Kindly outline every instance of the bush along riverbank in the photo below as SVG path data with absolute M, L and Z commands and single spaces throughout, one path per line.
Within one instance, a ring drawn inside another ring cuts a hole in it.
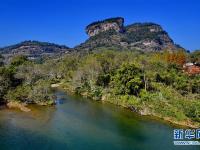
M 60 86 L 70 92 L 94 99 L 94 100 L 105 101 L 130 109 L 142 115 L 152 115 L 169 121 L 178 124 L 193 127 L 200 127 L 200 75 L 189 75 L 184 72 L 182 67 L 185 62 L 191 60 L 191 55 L 182 51 L 155 53 L 145 53 L 136 50 L 130 51 L 123 51 L 103 50 L 94 53 L 84 54 L 69 54 L 57 59 L 47 59 L 42 62 L 35 62 L 27 60 L 25 57 L 20 57 L 14 58 L 9 65 L 1 67 L 1 73 L 1 82 L 3 86 L 1 94 L 1 99 L 5 101 L 18 101 L 24 103 L 30 103 L 50 105 L 54 103 L 53 91 L 52 88 Z
M 199 121 L 195 119 L 186 116 L 185 113 L 188 113 L 182 110 L 178 110 L 178 108 L 172 104 L 167 104 L 170 103 L 175 103 L 179 100 L 175 94 L 175 98 L 173 94 L 169 93 L 169 95 L 164 95 L 171 99 L 171 101 L 165 102 L 166 98 L 162 94 L 158 93 L 148 93 L 151 97 L 147 95 L 144 98 L 141 94 L 141 97 L 132 96 L 128 95 L 116 95 L 107 89 L 102 90 L 101 96 L 100 97 L 94 94 L 93 92 L 91 93 L 88 91 L 82 91 L 77 93 L 76 89 L 75 89 L 68 84 L 66 83 L 60 87 L 70 94 L 75 95 L 77 94 L 90 99 L 113 104 L 118 106 L 123 107 L 137 113 L 142 116 L 151 116 L 162 119 L 173 124 L 192 128 L 196 128 L 200 127 Z M 192 109 L 194 108 L 196 104 L 195 103 L 187 105 L 187 104 L 191 102 L 186 102 L 184 98 L 180 95 L 178 97 L 182 98 L 180 100 L 184 100 L 184 102 L 176 105 L 185 105 L 185 109 L 189 109 L 188 108 Z M 166 92 L 174 92 L 170 90 L 172 89 L 167 89 L 168 91 Z M 142 91 L 145 93 L 143 94 L 147 94 L 146 92 Z M 174 99 L 176 102 L 173 102 Z
M 28 104 L 49 105 L 55 104 L 54 103 L 53 89 L 50 87 L 51 83 L 45 75 L 43 71 L 42 70 L 42 65 L 28 60 L 25 56 L 17 56 L 13 58 L 9 64 L 5 65 L 1 62 L 0 71 L 0 100 L 1 104 L 5 104 L 10 108 L 17 108 L 23 111 L 31 111 L 27 107 Z

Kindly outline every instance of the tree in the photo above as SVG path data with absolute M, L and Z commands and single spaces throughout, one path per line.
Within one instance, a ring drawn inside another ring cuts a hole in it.
M 170 52 L 166 51 L 166 53 L 165 51 L 162 57 L 161 55 L 161 59 L 165 59 L 164 60 L 168 62 L 166 63 L 174 63 L 182 66 L 185 62 L 186 64 L 186 53 L 184 51 Z
M 1 68 L 4 64 L 4 58 L 1 54 L 0 56 L 0 66 Z
M 13 57 L 11 61 L 10 66 L 15 67 L 17 67 L 23 64 L 28 61 L 27 57 L 22 55 L 17 56 Z
M 116 73 L 112 78 L 112 84 L 114 87 L 115 93 L 118 94 L 124 94 L 135 95 L 137 96 L 139 94 L 140 90 L 144 88 L 144 83 L 143 79 L 144 79 L 143 75 L 142 70 L 135 66 L 137 65 L 134 64 L 125 64 L 121 66 L 120 69 L 118 69 Z
M 1 103 L 4 102 L 4 97 L 7 92 L 12 85 L 12 81 L 13 75 L 9 70 L 4 67 L 0 67 L 0 101 Z
M 199 63 L 200 65 L 200 50 L 197 50 L 193 52 L 190 54 L 190 61 L 194 63 Z

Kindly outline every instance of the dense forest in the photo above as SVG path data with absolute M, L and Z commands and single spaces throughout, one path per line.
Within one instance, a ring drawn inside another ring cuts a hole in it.
M 81 95 L 95 100 L 108 102 L 128 108 L 143 115 L 153 115 L 177 123 L 188 125 L 199 126 L 200 124 L 200 75 L 189 75 L 183 71 L 183 64 L 187 62 L 199 62 L 199 50 L 190 54 L 183 51 L 177 51 L 173 53 L 165 51 L 166 52 L 156 52 L 146 53 L 139 51 L 125 51 L 105 50 L 107 49 L 96 52 L 92 52 L 87 54 L 65 54 L 63 57 L 55 59 L 48 59 L 42 62 L 29 60 L 24 56 L 15 56 L 10 63 L 5 65 L 2 55 L 0 58 L 0 99 L 1 103 L 7 103 L 13 101 L 30 104 L 31 103 L 43 105 L 49 105 L 54 103 L 53 89 L 51 87 L 52 84 L 60 83 L 61 87 L 62 88 L 69 92 Z

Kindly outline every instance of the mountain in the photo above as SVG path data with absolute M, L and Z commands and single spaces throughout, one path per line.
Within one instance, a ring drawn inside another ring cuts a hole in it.
M 14 55 L 23 55 L 27 56 L 31 59 L 35 59 L 41 57 L 46 56 L 50 57 L 49 56 L 61 55 L 61 54 L 69 52 L 70 50 L 67 46 L 63 46 L 51 43 L 46 42 L 32 41 L 25 41 L 11 46 L 0 48 L 0 54 L 7 58 L 12 57 Z
M 101 47 L 112 47 L 120 49 L 137 49 L 147 51 L 160 51 L 166 49 L 171 51 L 179 49 L 184 49 L 178 45 L 175 44 L 168 34 L 160 25 L 153 23 L 136 23 L 126 26 L 124 26 L 124 18 L 120 17 L 116 17 L 118 18 L 111 18 L 101 21 L 94 22 L 90 24 L 86 27 L 86 32 L 89 36 L 89 39 L 87 40 L 83 43 L 75 47 L 75 49 L 89 51 L 97 49 Z
M 94 22 L 88 25 L 85 30 L 89 37 L 85 42 L 73 48 L 68 48 L 67 46 L 63 46 L 51 43 L 35 41 L 25 41 L 18 44 L 2 48 L 0 48 L 0 52 L 5 58 L 9 58 L 15 55 L 27 55 L 30 59 L 34 59 L 44 57 L 60 56 L 64 53 L 73 52 L 86 52 L 100 49 L 101 48 L 112 48 L 120 50 L 126 50 L 124 49 L 133 50 L 137 49 L 144 51 L 160 51 L 165 50 L 174 51 L 178 49 L 184 49 L 180 46 L 175 44 L 168 34 L 160 25 L 153 23 L 135 23 L 124 27 L 124 18 L 120 17 L 116 17 Z

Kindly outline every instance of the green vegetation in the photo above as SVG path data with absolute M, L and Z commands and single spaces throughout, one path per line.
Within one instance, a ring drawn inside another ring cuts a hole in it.
M 24 56 L 17 56 L 12 59 L 12 60 L 9 65 L 5 66 L 3 64 L 0 68 L 0 99 L 1 103 L 9 102 L 11 101 L 15 101 L 27 103 L 35 103 L 44 105 L 47 104 L 52 104 L 53 102 L 53 97 L 52 90 L 50 87 L 50 83 L 43 73 L 42 75 L 41 73 L 42 71 L 36 68 L 40 64 L 34 64 L 36 63 L 30 61 Z
M 192 53 L 191 54 L 191 62 L 195 62 L 200 64 L 200 50 L 197 50 Z
M 9 65 L 0 67 L 0 88 L 1 92 L 0 99 L 6 101 L 17 101 L 26 103 L 47 104 L 53 104 L 53 93 L 51 88 L 51 84 L 56 83 L 62 83 L 62 87 L 68 91 L 88 97 L 95 100 L 105 101 L 131 109 L 141 114 L 157 116 L 175 122 L 181 122 L 187 125 L 193 125 L 198 126 L 200 123 L 200 75 L 190 76 L 183 72 L 182 66 L 186 59 L 191 59 L 191 56 L 182 51 L 171 53 L 167 52 L 159 53 L 143 53 L 140 51 L 125 51 L 104 50 L 93 53 L 87 54 L 68 54 L 61 58 L 47 60 L 40 64 L 26 59 L 26 57 L 20 56 L 13 59 Z
M 71 72 L 71 76 L 67 80 L 63 79 L 65 83 L 62 85 L 67 89 L 74 92 L 91 98 L 97 100 L 103 100 L 132 109 L 142 114 L 158 116 L 173 121 L 185 122 L 186 125 L 189 122 L 194 122 L 198 124 L 200 123 L 200 75 L 193 76 L 189 76 L 183 72 L 182 67 L 183 64 L 187 58 L 187 54 L 182 51 L 174 53 L 151 53 L 141 54 L 137 51 L 133 52 L 127 51 L 122 52 L 116 51 L 103 51 L 98 53 L 90 54 L 81 57 L 73 69 L 66 69 Z M 64 58 L 66 61 L 68 58 Z

